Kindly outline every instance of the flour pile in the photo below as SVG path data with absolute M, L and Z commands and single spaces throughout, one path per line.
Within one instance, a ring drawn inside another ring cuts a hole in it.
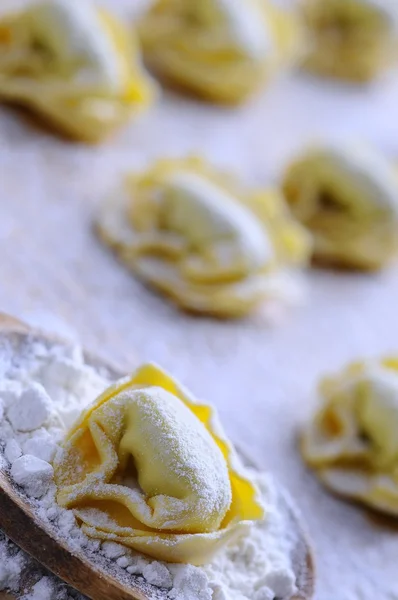
M 66 432 L 84 407 L 91 403 L 109 384 L 112 378 L 105 369 L 95 368 L 87 363 L 79 346 L 40 341 L 34 336 L 22 339 L 17 336 L 10 340 L 0 339 L 0 467 L 8 473 L 20 492 L 26 496 L 40 518 L 75 552 L 83 552 L 100 567 L 107 570 L 126 584 L 138 581 L 150 591 L 151 597 L 168 600 L 270 600 L 291 598 L 296 590 L 295 576 L 292 569 L 290 557 L 296 542 L 283 514 L 277 508 L 276 492 L 269 476 L 252 471 L 251 476 L 259 487 L 266 507 L 266 520 L 252 525 L 250 534 L 219 553 L 211 564 L 201 567 L 189 565 L 172 565 L 147 558 L 111 541 L 102 543 L 88 538 L 81 532 L 72 511 L 61 509 L 55 501 L 55 488 L 51 463 Z M 25 600 L 83 600 L 82 596 L 53 576 L 47 573 L 4 536 L 0 530 L 0 590 L 9 590 Z M 28 569 L 30 574 L 30 587 L 26 590 L 24 578 Z

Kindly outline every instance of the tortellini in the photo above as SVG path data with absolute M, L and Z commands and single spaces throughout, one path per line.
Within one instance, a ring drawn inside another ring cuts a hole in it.
M 63 507 L 72 509 L 86 534 L 99 540 L 113 540 L 157 559 L 173 562 L 204 564 L 224 545 L 247 531 L 252 520 L 264 519 L 264 508 L 258 498 L 258 490 L 240 469 L 238 459 L 223 432 L 213 408 L 199 403 L 171 377 L 153 364 L 141 366 L 130 378 L 119 381 L 107 390 L 84 412 L 67 436 L 62 452 L 54 464 L 58 503 Z
M 133 176 L 128 180 L 124 190 L 119 191 L 103 205 L 97 220 L 97 228 L 101 238 L 117 252 L 125 263 L 143 280 L 165 293 L 185 310 L 225 317 L 237 317 L 248 313 L 265 299 L 284 300 L 287 293 L 288 269 L 304 265 L 309 255 L 310 240 L 302 228 L 292 220 L 281 196 L 274 191 L 249 194 L 228 176 L 214 170 L 200 159 L 190 156 L 182 160 L 160 161 L 142 175 Z
M 317 262 L 358 269 L 373 270 L 381 268 L 394 257 L 398 248 L 398 175 L 393 165 L 371 148 L 330 145 L 312 149 L 299 158 L 288 168 L 284 178 L 283 189 L 295 217 L 311 231 L 314 237 L 314 257 Z
M 338 376 L 324 380 L 320 385 L 321 405 L 312 423 L 306 428 L 302 440 L 302 449 L 303 457 L 321 479 L 329 488 L 337 493 L 362 502 L 381 511 L 398 516 L 398 358 L 392 357 L 381 360 L 355 363 L 349 366 Z
M 26 106 L 35 111 L 66 134 L 83 141 L 97 142 L 128 120 L 133 112 L 149 103 L 153 92 L 153 86 L 141 68 L 137 48 L 125 27 L 104 10 L 95 8 L 89 1 L 71 0 L 44 0 L 23 10 L 0 18 L 0 99 Z
M 255 92 L 271 74 L 281 66 L 290 63 L 301 46 L 301 31 L 293 15 L 286 14 L 264 0 L 202 0 L 195 2 L 191 0 L 156 0 L 143 18 L 140 29 L 144 55 L 148 63 L 161 78 L 205 99 L 222 103 L 239 103 Z
M 394 0 L 303 0 L 304 15 L 313 39 L 313 44 L 306 61 L 306 67 L 319 73 L 340 78 L 361 82 L 371 80 L 388 66 L 398 59 L 398 3 Z

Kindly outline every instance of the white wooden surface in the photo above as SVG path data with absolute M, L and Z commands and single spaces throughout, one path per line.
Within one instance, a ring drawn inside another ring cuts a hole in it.
M 377 142 L 393 156 L 398 154 L 398 77 L 392 76 L 367 89 L 354 89 L 297 75 L 277 82 L 252 103 L 235 111 L 213 108 L 165 93 L 159 105 L 104 146 L 95 148 L 65 142 L 32 125 L 19 114 L 2 107 L 0 113 L 0 309 L 19 315 L 51 313 L 69 324 L 87 346 L 131 367 L 139 360 L 154 360 L 171 370 L 200 395 L 216 404 L 232 437 L 241 443 L 261 466 L 272 469 L 293 494 L 302 509 L 314 541 L 318 561 L 318 600 L 397 600 L 398 529 L 368 517 L 361 509 L 343 503 L 327 495 L 302 465 L 294 444 L 297 427 L 312 409 L 314 384 L 322 373 L 337 369 L 353 358 L 398 351 L 398 267 L 376 277 L 312 271 L 308 277 L 308 297 L 303 306 L 290 312 L 277 326 L 270 327 L 261 315 L 239 322 L 227 323 L 185 316 L 134 280 L 95 239 L 90 228 L 95 208 L 126 169 L 143 165 L 154 157 L 198 151 L 241 174 L 251 184 L 267 184 L 276 177 L 289 156 L 307 142 L 324 137 L 364 138 Z M 107 2 L 127 15 L 134 0 L 111 0 Z M 2 0 L 2 8 L 19 4 L 16 0 Z

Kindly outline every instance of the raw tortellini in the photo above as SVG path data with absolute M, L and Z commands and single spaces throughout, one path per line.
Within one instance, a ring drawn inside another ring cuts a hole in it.
M 130 36 L 121 24 L 108 13 L 91 5 L 89 1 L 71 0 L 45 0 L 30 6 L 23 11 L 3 17 L 0 21 L 0 99 L 28 106 L 70 136 L 87 141 L 98 141 L 129 119 L 132 113 L 149 102 L 151 97 L 151 85 L 141 69 L 137 50 Z
M 378 362 L 374 361 L 352 364 L 336 377 L 324 380 L 320 385 L 321 405 L 312 423 L 307 427 L 302 439 L 302 451 L 304 458 L 328 487 L 339 494 L 361 501 L 374 508 L 398 516 L 398 358 L 389 358 Z
M 264 0 L 202 0 L 194 2 L 190 0 L 156 0 L 144 17 L 140 28 L 144 54 L 148 63 L 161 78 L 211 101 L 226 103 L 240 102 L 257 90 L 263 83 L 281 64 L 290 62 L 301 42 L 299 29 L 292 16 L 284 14 Z
M 304 13 L 307 23 L 312 34 L 313 42 L 310 53 L 306 61 L 306 66 L 310 69 L 323 74 L 356 81 L 367 81 L 375 77 L 378 73 L 398 59 L 398 3 L 394 0 L 303 0 Z
M 173 379 L 154 365 L 143 365 L 132 377 L 119 381 L 104 392 L 90 408 L 86 410 L 67 436 L 63 452 L 55 464 L 55 480 L 58 487 L 57 501 L 63 507 L 73 509 L 85 533 L 100 540 L 113 540 L 161 560 L 199 564 L 207 562 L 218 549 L 247 530 L 250 521 L 264 518 L 264 510 L 257 498 L 257 488 L 238 469 L 238 460 L 222 431 L 212 407 L 199 403 Z
M 267 298 L 286 300 L 288 278 L 285 273 L 290 266 L 299 266 L 306 262 L 310 246 L 308 236 L 291 218 L 280 195 L 272 191 L 250 195 L 228 176 L 215 171 L 198 158 L 188 158 L 180 161 L 160 161 L 142 175 L 131 177 L 124 188 L 104 204 L 97 221 L 97 228 L 103 240 L 115 250 L 134 272 L 144 280 L 168 295 L 185 309 L 224 317 L 245 315 Z
M 310 230 L 314 237 L 314 257 L 317 262 L 336 264 L 340 266 L 365 269 L 379 269 L 394 257 L 398 248 L 398 176 L 394 166 L 383 157 L 370 149 L 332 146 L 315 148 L 296 160 L 287 170 L 283 184 L 284 192 L 294 215 Z

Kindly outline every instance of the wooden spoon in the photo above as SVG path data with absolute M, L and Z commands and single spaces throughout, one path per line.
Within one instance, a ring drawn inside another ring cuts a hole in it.
M 92 600 L 156 600 L 167 598 L 167 594 L 135 577 L 126 574 L 126 583 L 119 580 L 104 567 L 94 564 L 85 554 L 70 551 L 64 541 L 58 539 L 49 526 L 38 518 L 29 504 L 14 487 L 7 474 L 0 469 L 0 529 L 17 545 L 48 570 Z M 288 527 L 295 531 L 297 543 L 292 553 L 292 559 L 297 580 L 298 593 L 290 600 L 311 600 L 314 590 L 314 571 L 312 553 L 299 517 L 292 502 L 284 491 L 280 490 L 280 505 L 285 514 Z M 0 348 L 2 341 L 10 342 L 14 353 L 25 343 L 29 337 L 43 341 L 61 341 L 40 332 L 33 330 L 26 325 L 6 315 L 0 314 Z M 116 379 L 121 376 L 119 372 L 100 359 L 85 352 L 85 359 L 88 364 L 106 369 L 111 377 Z M 40 568 L 33 574 L 30 566 L 24 574 L 24 591 L 30 589 L 40 576 Z M 18 598 L 14 594 L 0 592 L 0 600 L 10 600 Z

